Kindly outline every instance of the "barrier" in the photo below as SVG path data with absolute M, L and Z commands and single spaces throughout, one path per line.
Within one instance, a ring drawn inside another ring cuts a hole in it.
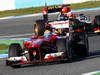
M 0 0 L 0 11 L 8 10 L 12 10 L 15 9 L 15 0 Z

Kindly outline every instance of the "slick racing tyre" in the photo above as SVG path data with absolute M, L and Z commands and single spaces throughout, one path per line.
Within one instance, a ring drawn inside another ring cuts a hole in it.
M 74 46 L 77 56 L 79 57 L 84 56 L 88 56 L 89 52 L 88 37 L 87 34 L 83 32 L 84 33 L 77 33 L 77 39 L 74 40 L 79 40 L 74 44 L 75 48 Z
M 56 44 L 58 53 L 59 52 L 64 52 L 66 49 L 65 41 L 67 40 L 64 39 L 57 39 Z
M 42 20 L 37 20 L 35 26 L 34 24 L 34 29 L 33 27 L 35 35 L 39 36 L 43 36 L 45 31 L 45 22 Z
M 95 17 L 95 21 L 94 24 L 99 25 L 100 25 L 100 15 L 96 15 Z
M 65 63 L 72 58 L 71 55 L 70 49 L 71 45 L 70 47 L 70 41 L 69 40 L 65 38 L 66 39 L 58 39 L 56 42 L 57 51 L 60 52 L 64 52 L 62 58 L 63 56 L 63 60 L 59 61 L 62 63 Z
M 89 47 L 88 38 L 87 34 L 84 34 L 83 37 L 83 48 L 84 46 L 83 50 L 84 48 L 83 52 L 83 56 L 88 56 L 89 54 Z
M 8 57 L 12 57 L 21 56 L 22 52 L 22 48 L 21 48 L 20 44 L 16 43 L 14 43 L 10 45 L 9 48 Z
M 57 40 L 56 44 L 58 52 L 64 52 L 64 58 L 66 59 L 67 57 L 68 60 L 72 59 L 75 55 L 71 47 L 71 40 L 67 39 L 61 39 Z
M 11 44 L 9 47 L 8 58 L 13 57 L 21 56 L 23 51 L 22 50 L 21 46 L 19 45 L 21 44 L 15 43 Z M 20 68 L 22 66 L 17 64 L 15 65 L 9 64 L 10 62 L 11 61 L 6 61 L 6 65 L 8 66 L 9 65 L 13 68 Z

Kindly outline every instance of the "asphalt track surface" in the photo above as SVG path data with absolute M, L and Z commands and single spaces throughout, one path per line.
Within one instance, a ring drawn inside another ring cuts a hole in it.
M 22 68 L 14 68 L 16 69 L 9 67 L 5 66 L 5 59 L 0 59 L 0 75 L 81 75 L 81 74 L 90 72 L 100 70 L 100 36 L 92 36 L 94 37 L 89 37 L 89 41 L 90 51 L 89 49 L 90 53 L 90 56 L 84 59 L 79 59 L 72 62 L 63 63 L 49 64 L 45 65 L 47 64 L 37 65 L 32 65 L 22 66 Z
M 33 32 L 33 28 L 35 21 L 35 20 L 40 19 L 42 19 L 42 16 L 34 16 L 32 17 L 27 17 L 14 19 L 2 20 L 0 20 L 0 36 L 4 36 L 15 35 L 23 34 L 32 33 Z M 93 16 L 100 14 L 100 10 L 96 10 L 92 11 L 86 11 L 80 12 L 85 14 L 92 17 L 93 19 Z M 56 16 L 52 15 L 51 17 L 50 15 L 50 20 L 53 20 L 57 18 L 57 14 Z

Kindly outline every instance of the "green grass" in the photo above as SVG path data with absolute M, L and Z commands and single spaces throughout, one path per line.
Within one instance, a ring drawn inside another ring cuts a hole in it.
M 0 11 L 0 17 L 13 16 L 23 15 L 30 14 L 38 13 L 42 12 L 42 8 L 44 7 L 32 7 L 30 8 L 26 8 L 14 10 L 4 11 Z M 87 8 L 91 8 L 100 7 L 100 1 L 96 1 L 92 2 L 94 1 L 88 1 L 90 2 L 79 3 L 75 4 L 71 4 L 71 8 L 76 10 L 77 9 Z
M 0 54 L 4 54 L 8 53 L 8 49 L 10 44 L 13 43 L 19 43 L 21 46 L 23 41 L 19 40 L 0 40 Z
M 72 4 L 71 7 L 73 9 L 80 9 L 87 8 L 91 8 L 100 7 L 100 1 L 93 1 L 89 2 L 91 1 L 87 2 L 75 4 Z
M 3 50 L 8 48 L 8 45 L 3 43 L 1 44 L 0 45 L 0 50 Z
M 31 14 L 38 13 L 43 10 L 40 9 L 43 7 L 32 7 L 30 8 L 26 8 L 14 10 L 4 11 L 0 11 L 0 17 L 11 16 L 15 16 L 22 15 Z
M 92 75 L 100 75 L 100 72 L 96 73 Z

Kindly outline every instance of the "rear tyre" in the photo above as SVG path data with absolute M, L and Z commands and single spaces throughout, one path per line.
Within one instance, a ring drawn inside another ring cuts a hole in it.
M 56 43 L 57 49 L 58 52 L 62 52 L 66 51 L 66 49 L 65 45 L 66 47 L 65 43 L 65 39 L 57 39 Z
M 83 43 L 84 47 L 83 54 L 84 56 L 88 56 L 89 54 L 89 49 L 88 36 L 85 34 L 84 33 L 83 39 Z
M 93 29 L 96 29 L 94 28 L 100 29 L 100 15 L 96 15 L 94 19 L 93 26 L 92 30 Z M 96 32 L 97 35 L 100 33 Z M 93 31 L 94 33 L 94 30 Z
M 67 54 L 67 58 L 70 60 L 76 58 L 76 54 L 72 44 L 74 43 L 72 43 L 72 39 L 70 40 L 66 39 L 66 44 Z
M 62 63 L 64 63 L 68 62 L 69 59 L 70 61 L 71 56 L 70 58 L 69 49 L 70 48 L 69 45 L 70 47 L 69 40 L 65 39 L 57 39 L 56 43 L 57 51 L 60 52 L 64 52 L 62 56 L 63 60 L 59 61 Z
M 34 29 L 33 27 L 35 35 L 39 36 L 43 36 L 44 34 L 45 28 L 45 24 L 44 20 L 37 20 L 35 26 L 34 24 Z
M 73 43 L 73 47 L 77 56 L 77 57 L 81 57 L 88 56 L 89 52 L 88 37 L 86 33 L 83 33 L 79 34 L 75 34 L 79 36 L 77 36 L 78 38 L 74 40 L 80 39 L 78 41 Z
M 56 43 L 57 48 L 58 52 L 64 52 L 63 57 L 65 60 L 68 59 L 66 60 L 70 60 L 74 55 L 74 54 L 71 48 L 71 41 L 68 39 L 58 39 Z M 66 62 L 66 61 L 65 61 L 65 62 Z
M 95 23 L 96 25 L 100 25 L 100 15 L 96 15 L 98 16 L 95 16 Z

